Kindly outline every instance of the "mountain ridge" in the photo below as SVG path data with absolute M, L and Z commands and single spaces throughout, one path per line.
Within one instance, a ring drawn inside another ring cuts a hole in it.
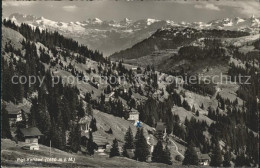
M 201 30 L 202 29 L 208 29 L 231 30 L 248 32 L 254 34 L 259 31 L 260 19 L 253 16 L 248 18 L 229 18 L 219 19 L 208 22 L 177 22 L 170 20 L 159 20 L 150 18 L 133 21 L 133 20 L 126 18 L 120 21 L 110 20 L 102 20 L 98 18 L 90 18 L 83 21 L 67 22 L 63 22 L 55 21 L 42 17 L 38 17 L 31 15 L 25 15 L 17 13 L 13 13 L 7 18 L 18 24 L 25 23 L 33 27 L 37 26 L 41 29 L 48 29 L 53 31 L 57 31 L 65 36 L 72 38 L 83 44 L 88 45 L 92 49 L 97 49 L 101 51 L 106 57 L 113 53 L 133 46 L 135 44 L 149 37 L 156 31 L 159 29 L 173 27 L 189 27 Z

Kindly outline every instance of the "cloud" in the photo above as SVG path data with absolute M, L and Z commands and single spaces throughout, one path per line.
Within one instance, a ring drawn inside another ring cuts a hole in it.
M 193 7 L 201 9 L 206 9 L 211 10 L 220 11 L 220 8 L 217 6 L 213 4 L 205 3 L 201 4 L 197 4 Z
M 229 1 L 223 2 L 219 1 L 217 4 L 220 6 L 224 6 L 233 8 L 237 12 L 242 14 L 246 16 L 251 16 L 253 15 L 260 16 L 260 5 L 258 1 L 250 0 L 246 0 L 248 1 Z
M 223 10 L 221 11 L 226 10 L 233 11 L 240 14 L 246 16 L 244 17 L 248 17 L 254 15 L 258 17 L 260 17 L 260 4 L 258 0 L 235 0 L 237 1 L 229 0 L 221 0 L 217 1 L 210 1 L 206 2 L 192 1 L 175 1 L 173 2 L 185 5 L 194 5 L 194 8 L 212 10 L 218 11 Z
M 75 11 L 78 7 L 75 5 L 70 5 L 66 6 L 61 7 L 66 11 L 70 12 Z
M 2 6 L 7 7 L 15 7 L 26 6 L 30 6 L 35 2 L 23 1 L 4 1 L 3 3 L 2 1 Z

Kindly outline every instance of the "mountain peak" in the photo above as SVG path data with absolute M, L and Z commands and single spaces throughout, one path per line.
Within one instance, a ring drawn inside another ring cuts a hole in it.
M 235 17 L 234 19 L 237 24 L 241 22 L 244 22 L 245 20 L 239 17 Z
M 128 24 L 132 22 L 133 21 L 127 18 L 125 18 L 121 21 L 119 22 L 123 24 Z
M 87 22 L 94 23 L 102 23 L 103 21 L 101 19 L 97 18 L 92 18 L 94 19 L 89 18 L 87 21 Z
M 147 25 L 150 25 L 156 22 L 159 22 L 161 20 L 151 19 L 153 18 L 148 18 L 147 20 L 146 18 Z
M 29 21 L 33 21 L 37 18 L 33 15 L 27 15 L 19 13 L 14 13 L 10 15 L 9 18 L 13 20 L 21 21 L 22 22 Z
M 124 18 L 123 21 L 127 22 L 132 21 L 130 19 L 126 18 Z
M 91 21 L 98 23 L 102 23 L 102 20 L 98 18 L 95 18 Z
M 45 19 L 42 15 L 39 19 L 41 20 L 45 20 Z

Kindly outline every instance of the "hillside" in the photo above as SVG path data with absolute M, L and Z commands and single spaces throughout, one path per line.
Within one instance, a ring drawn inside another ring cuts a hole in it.
M 99 111 L 100 106 L 94 104 L 94 102 L 99 102 L 104 92 L 103 90 L 106 89 L 109 84 L 101 84 L 101 81 L 96 81 L 100 83 L 98 86 L 92 81 L 85 82 L 71 83 L 78 88 L 79 93 L 78 97 L 84 100 L 84 105 L 87 105 L 89 103 L 93 103 L 93 108 L 99 108 L 97 109 L 93 109 L 93 116 L 96 120 L 97 124 L 97 133 L 99 134 L 111 144 L 115 137 L 119 142 L 119 146 L 121 150 L 124 143 L 124 134 L 130 126 L 135 136 L 136 132 L 136 126 L 132 123 L 126 120 L 128 118 L 128 114 L 124 117 L 117 117 L 113 115 L 104 113 Z M 73 75 L 73 71 L 69 71 L 66 67 L 73 65 L 74 71 L 83 72 L 87 77 L 87 73 L 96 78 L 101 78 L 101 74 L 95 73 L 101 70 L 99 70 L 100 65 L 104 69 L 106 68 L 101 64 L 86 57 L 86 63 L 81 63 L 74 59 L 81 54 L 71 52 L 72 57 L 64 58 L 64 53 L 63 49 L 57 48 L 58 52 L 56 55 L 43 44 L 38 41 L 35 45 L 37 54 L 40 59 L 44 48 L 50 56 L 50 60 L 48 62 L 43 62 L 43 66 L 51 71 L 53 76 L 62 77 L 64 84 L 70 84 L 70 82 L 65 78 L 69 76 L 76 81 L 78 79 L 77 76 Z M 26 53 L 29 51 L 24 49 L 24 42 L 25 38 L 18 32 L 11 29 L 3 26 L 3 32 L 5 32 L 2 40 L 7 43 L 1 47 L 6 49 L 4 53 L 4 59 L 10 62 L 22 60 L 26 60 Z M 4 101 L 7 111 L 16 111 L 22 109 L 26 112 L 25 116 L 27 121 L 29 122 L 32 111 L 34 105 L 33 100 L 38 97 L 40 93 L 39 91 L 31 92 L 28 98 L 23 97 L 19 102 Z M 157 141 L 153 134 L 150 133 L 155 129 L 143 123 L 142 127 L 144 130 L 145 137 L 150 139 L 151 145 L 155 145 Z M 85 102 L 85 96 L 87 93 L 91 93 L 92 102 Z M 128 105 L 126 98 L 121 98 L 121 97 L 117 99 L 121 100 L 124 106 L 126 106 L 125 111 Z M 50 63 L 55 60 L 58 56 L 59 60 L 59 64 L 54 65 Z M 171 148 L 173 159 L 177 154 L 175 148 Z M 134 93 L 139 100 L 146 98 L 138 94 L 139 93 Z M 11 128 L 12 134 L 14 137 L 15 135 L 16 128 Z M 111 128 L 113 133 L 108 135 L 107 131 Z M 9 50 L 14 50 L 14 54 L 10 54 Z M 126 84 L 125 88 L 130 88 L 131 85 L 127 86 Z M 175 164 L 181 164 L 177 161 L 174 161 Z M 86 118 L 91 118 L 91 116 L 87 115 Z M 179 144 L 180 148 L 184 148 L 183 146 Z M 128 69 L 131 69 L 131 65 Z M 11 93 L 7 93 L 8 96 Z M 9 46 L 6 48 L 7 44 Z M 85 111 L 87 109 L 84 107 Z M 150 132 L 148 135 L 148 130 Z M 105 94 L 106 96 L 109 94 Z
M 141 166 L 165 166 L 160 163 L 149 163 L 152 155 L 151 150 L 156 148 L 158 144 L 162 142 L 163 153 L 167 155 L 173 166 L 181 166 L 184 153 L 189 143 L 198 149 L 199 153 L 208 155 L 213 158 L 217 145 L 223 153 L 232 152 L 231 162 L 239 166 L 240 157 L 247 161 L 242 165 L 257 166 L 258 151 L 255 147 L 258 143 L 259 83 L 257 73 L 259 69 L 259 62 L 257 55 L 258 49 L 255 45 L 257 37 L 246 32 L 219 30 L 202 30 L 181 27 L 157 30 L 152 36 L 128 49 L 115 54 L 110 58 L 114 61 L 104 58 L 102 54 L 56 32 L 50 32 L 24 24 L 18 26 L 10 21 L 5 21 L 3 27 L 2 61 L 3 83 L 3 94 L 4 138 L 12 139 L 17 137 L 19 145 L 23 144 L 15 129 L 36 126 L 44 135 L 39 141 L 41 150 L 33 154 L 40 157 L 48 155 L 48 147 L 51 141 L 56 156 L 61 155 L 65 157 L 73 156 L 80 161 L 72 166 Z M 9 166 L 21 166 L 14 162 L 15 158 L 25 155 L 32 156 L 31 151 L 26 151 L 14 146 L 13 142 L 2 139 L 5 149 L 2 153 L 5 159 L 3 164 Z M 107 158 L 111 148 L 104 147 L 109 151 L 98 153 L 97 149 L 91 157 L 91 150 L 95 145 L 91 144 L 91 134 L 97 134 L 104 140 L 108 141 L 107 146 L 118 146 L 121 157 Z M 145 161 L 139 162 L 122 156 L 123 145 L 126 144 L 125 135 L 129 127 L 131 128 L 137 153 L 135 159 Z M 9 125 L 8 112 L 23 109 L 21 121 L 14 125 Z M 37 77 L 35 82 L 29 81 L 22 84 L 12 82 L 12 76 Z M 132 112 L 137 113 L 141 124 L 141 129 L 127 119 Z M 80 121 L 84 119 L 89 120 L 89 132 L 82 136 Z M 246 75 L 251 77 L 248 84 L 235 80 L 238 75 Z M 55 166 L 61 163 L 40 163 L 40 166 Z M 196 83 L 187 80 L 183 77 L 196 77 Z M 213 80 L 216 75 L 227 77 L 224 81 L 218 78 Z M 158 124 L 163 123 L 162 128 L 157 128 Z M 87 138 L 89 143 L 84 142 L 83 138 Z M 9 156 L 12 152 L 16 157 Z M 162 129 L 162 134 L 156 129 Z M 201 74 L 205 78 L 198 78 Z M 94 22 L 100 22 L 97 18 Z
M 250 35 L 246 32 L 229 31 L 221 30 L 200 30 L 191 28 L 181 27 L 176 27 L 174 28 L 170 28 L 160 29 L 155 32 L 152 36 L 136 44 L 132 47 L 113 54 L 109 57 L 113 60 L 118 60 L 125 59 L 123 60 L 141 58 L 139 57 L 145 56 L 159 50 L 174 49 L 176 49 L 182 46 L 187 45 L 188 45 L 193 42 L 202 38 L 233 38 Z
M 21 147 L 23 144 L 21 141 L 17 147 L 14 142 L 6 139 L 1 139 L 1 144 L 2 150 L 1 154 L 2 158 L 1 161 L 1 165 L 7 167 L 25 166 L 36 167 L 93 167 L 123 167 L 131 165 L 133 166 L 150 167 L 170 167 L 165 164 L 153 163 L 140 162 L 130 159 L 121 157 L 109 158 L 106 156 L 90 156 L 81 154 L 71 153 L 66 152 L 53 148 L 51 150 L 51 156 L 49 151 L 49 147 L 40 145 L 40 151 L 34 151 L 33 153 L 30 151 L 22 150 Z M 45 159 L 49 159 L 51 158 L 56 158 L 57 160 L 62 157 L 62 160 L 72 158 L 72 161 L 45 161 Z M 26 161 L 27 157 L 29 159 L 39 159 L 36 161 Z M 26 159 L 23 162 L 22 159 Z

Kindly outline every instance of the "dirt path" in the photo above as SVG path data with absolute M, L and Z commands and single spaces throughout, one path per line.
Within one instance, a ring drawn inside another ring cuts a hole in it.
M 175 142 L 171 139 L 168 140 L 172 141 L 170 142 L 174 144 L 176 151 L 176 152 L 184 158 L 184 154 L 183 156 L 178 150 L 178 147 Z

